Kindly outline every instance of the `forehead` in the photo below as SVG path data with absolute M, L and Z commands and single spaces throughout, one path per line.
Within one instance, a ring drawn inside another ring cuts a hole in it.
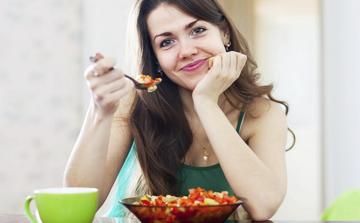
M 153 37 L 158 34 L 165 32 L 170 32 L 175 31 L 179 29 L 183 29 L 186 25 L 196 20 L 196 18 L 185 13 L 175 6 L 164 3 L 162 3 L 150 13 L 147 19 L 147 23 L 150 36 Z

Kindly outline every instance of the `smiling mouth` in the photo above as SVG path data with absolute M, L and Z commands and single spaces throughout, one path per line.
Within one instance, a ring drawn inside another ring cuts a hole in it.
M 201 59 L 187 65 L 181 69 L 182 71 L 191 72 L 196 70 L 202 66 L 202 65 L 206 63 L 207 60 L 203 59 Z

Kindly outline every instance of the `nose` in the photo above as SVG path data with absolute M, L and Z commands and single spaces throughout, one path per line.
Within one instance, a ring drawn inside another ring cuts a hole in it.
M 197 54 L 198 53 L 198 49 L 197 48 L 191 40 L 190 38 L 189 40 L 185 40 L 180 43 L 180 47 L 179 56 L 180 59 L 185 59 L 192 56 Z

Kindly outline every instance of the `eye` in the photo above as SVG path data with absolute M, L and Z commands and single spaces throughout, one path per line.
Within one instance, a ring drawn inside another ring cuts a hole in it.
M 204 33 L 207 29 L 204 27 L 197 27 L 193 29 L 191 33 L 192 36 L 200 35 L 200 34 Z
M 170 39 L 166 39 L 160 42 L 160 48 L 162 48 L 170 46 L 174 41 L 175 40 Z

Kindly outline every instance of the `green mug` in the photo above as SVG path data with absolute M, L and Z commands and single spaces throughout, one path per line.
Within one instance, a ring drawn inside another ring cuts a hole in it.
M 31 213 L 30 206 L 31 201 L 35 200 L 37 209 L 40 216 L 41 222 L 46 223 L 90 223 L 92 222 L 98 207 L 98 190 L 95 188 L 69 187 L 65 187 L 63 188 L 52 188 L 36 190 L 34 191 L 34 195 L 28 196 L 25 201 L 25 214 L 32 223 L 37 223 L 36 217 Z

